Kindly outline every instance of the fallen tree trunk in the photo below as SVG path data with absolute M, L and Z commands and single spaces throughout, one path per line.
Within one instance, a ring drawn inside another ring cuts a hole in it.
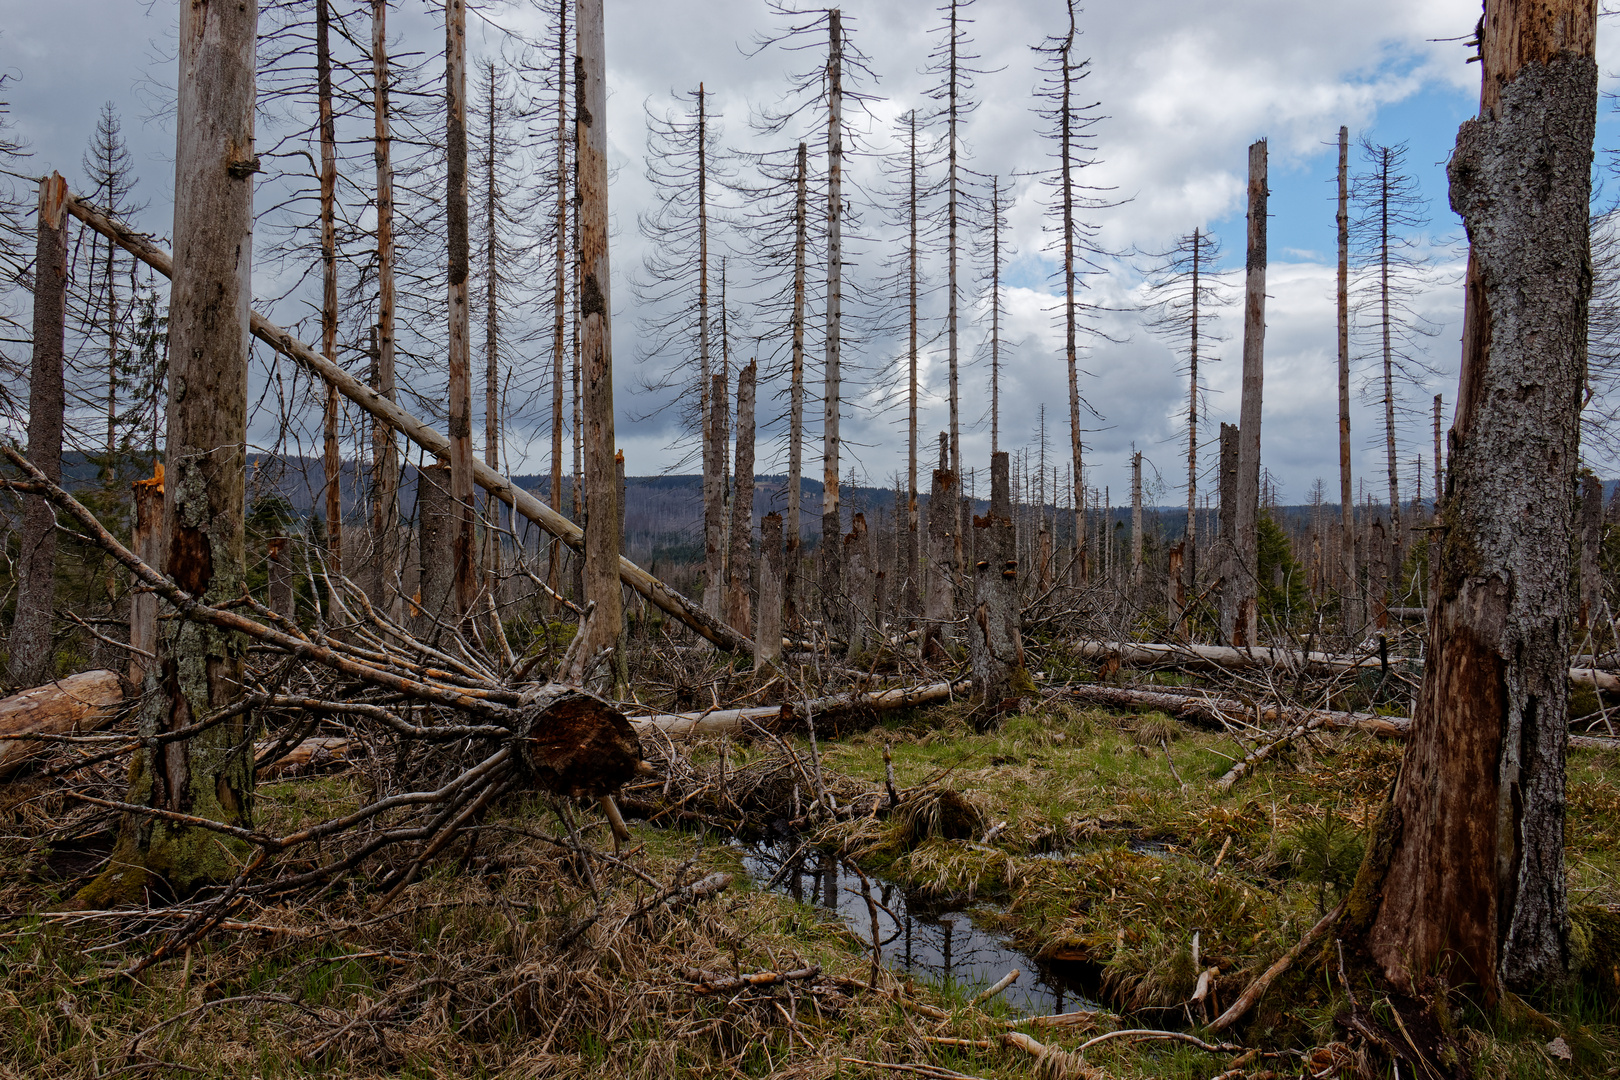
M 273 761 L 266 761 L 274 744 L 260 744 L 256 764 L 256 778 L 261 781 L 291 773 L 299 774 L 346 762 L 352 741 L 345 737 L 316 737 L 305 739 Z
M 628 722 L 639 734 L 655 729 L 667 736 L 681 736 L 734 733 L 768 721 L 780 721 L 787 725 L 803 722 L 806 705 L 815 718 L 830 717 L 861 710 L 882 711 L 933 704 L 950 699 L 953 694 L 966 694 L 971 688 L 971 683 L 965 681 L 955 684 L 946 682 L 866 693 L 849 693 L 813 699 L 801 704 L 700 712 L 652 714 L 630 717 Z
M 449 458 L 449 439 L 256 312 L 251 314 L 251 333 L 309 370 L 372 415 L 438 457 Z M 619 578 L 642 596 L 724 650 L 752 652 L 752 640 L 711 615 L 623 556 L 619 557 Z M 475 483 L 577 552 L 583 550 L 584 530 L 548 505 L 478 459 L 473 462 Z M 66 207 L 71 214 L 165 276 L 172 276 L 172 257 L 146 237 L 113 220 L 89 204 L 69 194 Z
M 124 700 L 122 685 L 118 675 L 112 671 L 92 670 L 42 685 L 0 700 L 0 773 L 0 779 L 6 778 L 48 746 L 44 739 L 17 737 L 60 735 L 99 730 L 108 726 L 117 718 Z
M 1230 670 L 1258 667 L 1275 667 L 1296 671 L 1302 666 L 1333 671 L 1378 670 L 1383 662 L 1376 656 L 1357 657 L 1268 647 L 1244 648 L 1204 645 L 1093 641 L 1078 641 L 1072 644 L 1078 655 L 1088 659 L 1108 660 L 1116 658 L 1123 664 L 1173 664 L 1179 666 L 1207 665 Z M 1620 674 L 1589 666 L 1570 668 L 1569 679 L 1572 684 L 1604 691 L 1620 691 Z
M 1356 730 L 1382 737 L 1404 739 L 1409 735 L 1411 718 L 1370 713 L 1329 710 L 1283 710 L 1272 704 L 1257 709 L 1239 700 L 1206 696 L 1162 692 L 1123 687 L 1094 685 L 1073 687 L 1068 690 L 1069 697 L 1086 703 L 1119 707 L 1144 707 L 1159 710 L 1179 719 L 1221 725 L 1236 717 L 1263 723 L 1285 721 L 1301 727 L 1325 727 L 1336 730 Z M 1620 739 L 1570 735 L 1568 745 L 1576 749 L 1620 750 Z

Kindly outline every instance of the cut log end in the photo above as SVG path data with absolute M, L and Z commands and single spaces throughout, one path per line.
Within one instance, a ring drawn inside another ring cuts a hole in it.
M 529 703 L 522 707 L 517 733 L 522 749 L 520 760 L 538 788 L 569 797 L 599 797 L 611 794 L 639 773 L 642 755 L 635 731 L 623 714 L 601 698 L 576 688 L 549 685 L 537 692 Z

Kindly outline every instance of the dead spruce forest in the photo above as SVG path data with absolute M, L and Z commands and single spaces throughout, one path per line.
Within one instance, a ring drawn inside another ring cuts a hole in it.
M 948 0 L 929 12 L 933 87 L 873 149 L 877 80 L 853 11 L 763 3 L 763 33 L 741 46 L 789 71 L 777 95 L 722 139 L 701 74 L 667 112 L 648 107 L 650 208 L 614 219 L 606 124 L 614 19 L 601 0 L 530 0 L 520 8 L 359 0 L 198 0 L 181 6 L 173 66 L 174 222 L 148 222 L 116 103 L 104 109 L 77 177 L 44 174 L 0 111 L 7 433 L 0 467 L 5 654 L 0 720 L 0 1076 L 728 1076 L 1251 1080 L 1620 1076 L 1620 504 L 1589 465 L 1610 460 L 1620 269 L 1611 213 L 1594 211 L 1598 12 L 1595 0 L 1491 0 L 1454 46 L 1482 89 L 1444 168 L 1467 245 L 1459 382 L 1437 397 L 1417 347 L 1419 258 L 1407 240 L 1427 213 L 1404 150 L 1337 132 L 1338 319 L 1319 328 L 1338 359 L 1340 477 L 1285 506 L 1265 468 L 1291 451 L 1265 439 L 1268 142 L 1249 147 L 1245 234 L 1220 243 L 1200 226 L 1163 252 L 1105 252 L 1097 223 L 1117 205 L 1088 179 L 1109 148 L 1074 0 L 1030 28 L 1035 173 L 989 174 L 961 137 L 975 100 L 975 30 L 997 5 Z M 1129 255 L 1150 285 L 1134 318 L 1174 353 L 1185 394 L 1176 478 L 1097 492 L 1087 439 L 1098 267 Z M 1052 356 L 1001 347 L 1014 192 L 1037 192 L 1057 275 L 1046 287 L 1064 347 Z M 1045 403 L 1039 432 L 1001 430 L 1001 373 L 1031 363 L 1066 369 L 1068 398 Z M 906 459 L 854 466 L 839 425 L 879 398 L 905 423 Z M 673 414 L 677 467 L 636 476 L 614 427 L 639 409 Z M 1239 423 L 1209 425 L 1204 400 L 1220 308 L 1242 373 Z M 1351 394 L 1377 402 L 1382 470 L 1352 476 Z M 442 49 L 405 48 L 391 24 L 422 7 L 443 25 Z M 628 298 L 608 290 L 628 229 L 643 242 Z M 949 403 L 945 430 L 918 430 L 923 395 Z M 311 315 L 273 323 L 267 283 Z M 972 461 L 962 430 L 985 423 L 991 454 Z

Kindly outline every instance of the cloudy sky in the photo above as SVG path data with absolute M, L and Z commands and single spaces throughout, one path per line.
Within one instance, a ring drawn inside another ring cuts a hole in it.
M 1287 502 L 1303 502 L 1319 476 L 1337 492 L 1333 180 L 1338 126 L 1381 143 L 1410 142 L 1409 164 L 1430 207 L 1420 244 L 1434 262 L 1415 305 L 1435 330 L 1423 346 L 1437 376 L 1410 397 L 1425 411 L 1434 392 L 1454 397 L 1461 299 L 1459 225 L 1445 203 L 1444 164 L 1459 125 L 1477 103 L 1478 72 L 1462 42 L 1479 16 L 1478 0 L 1229 0 L 1109 0 L 1082 9 L 1080 54 L 1092 60 L 1082 93 L 1097 102 L 1096 164 L 1085 177 L 1116 205 L 1088 212 L 1103 247 L 1116 252 L 1161 248 L 1196 226 L 1218 233 L 1234 266 L 1242 260 L 1246 148 L 1257 137 L 1269 139 L 1271 197 L 1264 460 Z M 749 108 L 775 103 L 808 54 L 766 50 L 750 57 L 753 39 L 775 25 L 763 0 L 606 0 L 613 183 L 615 349 L 619 365 L 619 434 L 634 473 L 655 473 L 677 459 L 670 414 L 642 420 L 632 378 L 639 314 L 628 281 L 645 250 L 634 221 L 652 195 L 643 175 L 646 104 L 660 111 L 701 80 L 713 94 L 729 142 L 749 147 Z M 169 232 L 172 126 L 165 114 L 176 12 L 172 0 L 0 0 L 0 67 L 17 78 L 8 90 L 15 127 L 33 145 L 32 169 L 58 168 L 73 180 L 102 102 L 118 102 L 142 180 L 146 229 Z M 1089 483 L 1125 501 L 1131 449 L 1144 452 L 1164 505 L 1183 500 L 1185 383 L 1170 350 L 1128 310 L 1142 295 L 1130 260 L 1118 260 L 1089 281 L 1090 300 L 1110 310 L 1082 365 Z M 1042 229 L 1046 189 L 1026 178 L 1009 217 L 1015 255 L 1008 276 L 1002 443 L 1009 450 L 1033 445 L 1043 402 L 1053 460 L 1067 442 L 1067 377 L 1049 279 L 1055 265 Z M 1062 0 L 980 0 L 968 11 L 980 75 L 963 141 L 971 169 L 1004 177 L 1047 167 L 1031 93 L 1039 80 L 1031 47 L 1067 25 Z M 851 0 L 844 14 L 879 81 L 869 86 L 871 145 L 884 148 L 892 121 L 910 108 L 928 109 L 926 61 L 941 19 L 929 3 Z M 866 408 L 879 398 L 855 385 L 844 431 L 854 466 L 869 483 L 888 484 L 905 463 L 903 413 Z M 1236 420 L 1241 324 L 1229 317 L 1209 375 L 1208 426 Z M 987 368 L 975 360 L 962 371 L 965 462 L 985 465 L 989 452 Z M 1381 491 L 1385 473 L 1379 411 L 1358 399 L 1354 416 L 1357 475 Z M 403 49 L 442 50 L 442 19 L 425 0 L 402 0 L 395 21 Z M 934 340 L 926 357 L 925 433 L 945 426 L 944 342 Z M 898 361 L 895 342 L 877 338 L 858 347 L 853 366 L 879 372 Z M 546 23 L 530 9 L 489 9 L 493 24 L 540 33 Z M 1620 56 L 1607 19 L 1598 39 L 1605 91 L 1613 89 Z M 1402 458 L 1430 457 L 1427 419 L 1418 417 L 1403 433 Z M 986 326 L 970 307 L 961 331 L 963 360 L 977 356 Z M 538 472 L 545 460 L 540 443 L 507 447 L 516 469 Z M 498 52 L 501 34 L 475 18 L 474 51 Z M 869 245 L 851 276 L 875 275 L 886 244 Z M 1600 107 L 1599 150 L 1617 144 L 1610 101 Z M 819 476 L 819 447 L 807 451 L 806 475 Z M 864 161 L 854 171 L 875 186 L 875 165 Z M 259 282 L 263 296 L 284 291 Z

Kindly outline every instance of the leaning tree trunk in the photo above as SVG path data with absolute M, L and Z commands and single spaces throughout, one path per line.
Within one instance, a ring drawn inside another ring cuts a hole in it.
M 33 317 L 33 346 L 29 388 L 28 450 L 30 459 L 54 482 L 60 482 L 64 417 L 65 308 L 67 272 L 64 221 L 66 181 L 55 172 L 41 180 L 39 189 Z M 54 510 L 44 497 L 26 496 L 20 535 L 20 577 L 12 631 L 9 641 L 11 681 L 22 687 L 32 687 L 47 680 L 55 673 L 51 634 L 55 579 L 56 532 Z
M 594 617 L 584 621 L 584 655 L 588 657 L 618 641 L 623 614 L 619 580 L 618 494 L 614 480 L 615 437 L 608 229 L 608 188 L 604 25 L 602 0 L 578 0 L 576 11 L 579 70 L 576 107 L 576 154 L 580 200 L 580 316 L 582 448 L 586 506 L 583 577 L 585 597 L 596 604 Z
M 246 409 L 251 276 L 253 175 L 259 166 L 253 149 L 257 4 L 252 0 L 224 4 L 206 1 L 182 5 L 180 21 L 173 273 L 170 306 L 169 396 L 163 518 L 168 573 L 183 590 L 210 606 L 234 605 L 243 594 Z M 154 752 L 143 743 L 131 766 L 127 802 L 241 826 L 250 823 L 253 796 L 252 721 L 245 713 Z M 97 907 L 142 900 L 150 891 L 177 896 L 235 877 L 252 850 L 240 840 L 149 816 L 129 814 L 107 871 L 81 893 L 78 902 Z M 148 673 L 139 727 L 143 740 L 190 725 L 238 699 L 247 641 L 242 635 L 196 622 L 163 618 L 154 667 Z
M 1429 973 L 1449 967 L 1452 985 L 1472 980 L 1488 1003 L 1506 987 L 1546 986 L 1564 975 L 1568 929 L 1564 844 L 1570 586 L 1580 405 L 1592 271 L 1587 224 L 1597 88 L 1595 0 L 1488 0 L 1482 30 L 1483 86 L 1481 116 L 1462 125 L 1449 169 L 1451 204 L 1463 219 L 1471 242 L 1458 403 L 1451 438 L 1449 487 L 1430 556 L 1437 561 L 1429 617 L 1431 643 L 1410 746 L 1377 837 L 1351 896 L 1351 918 L 1364 921 L 1368 951 L 1390 979 L 1406 989 Z

